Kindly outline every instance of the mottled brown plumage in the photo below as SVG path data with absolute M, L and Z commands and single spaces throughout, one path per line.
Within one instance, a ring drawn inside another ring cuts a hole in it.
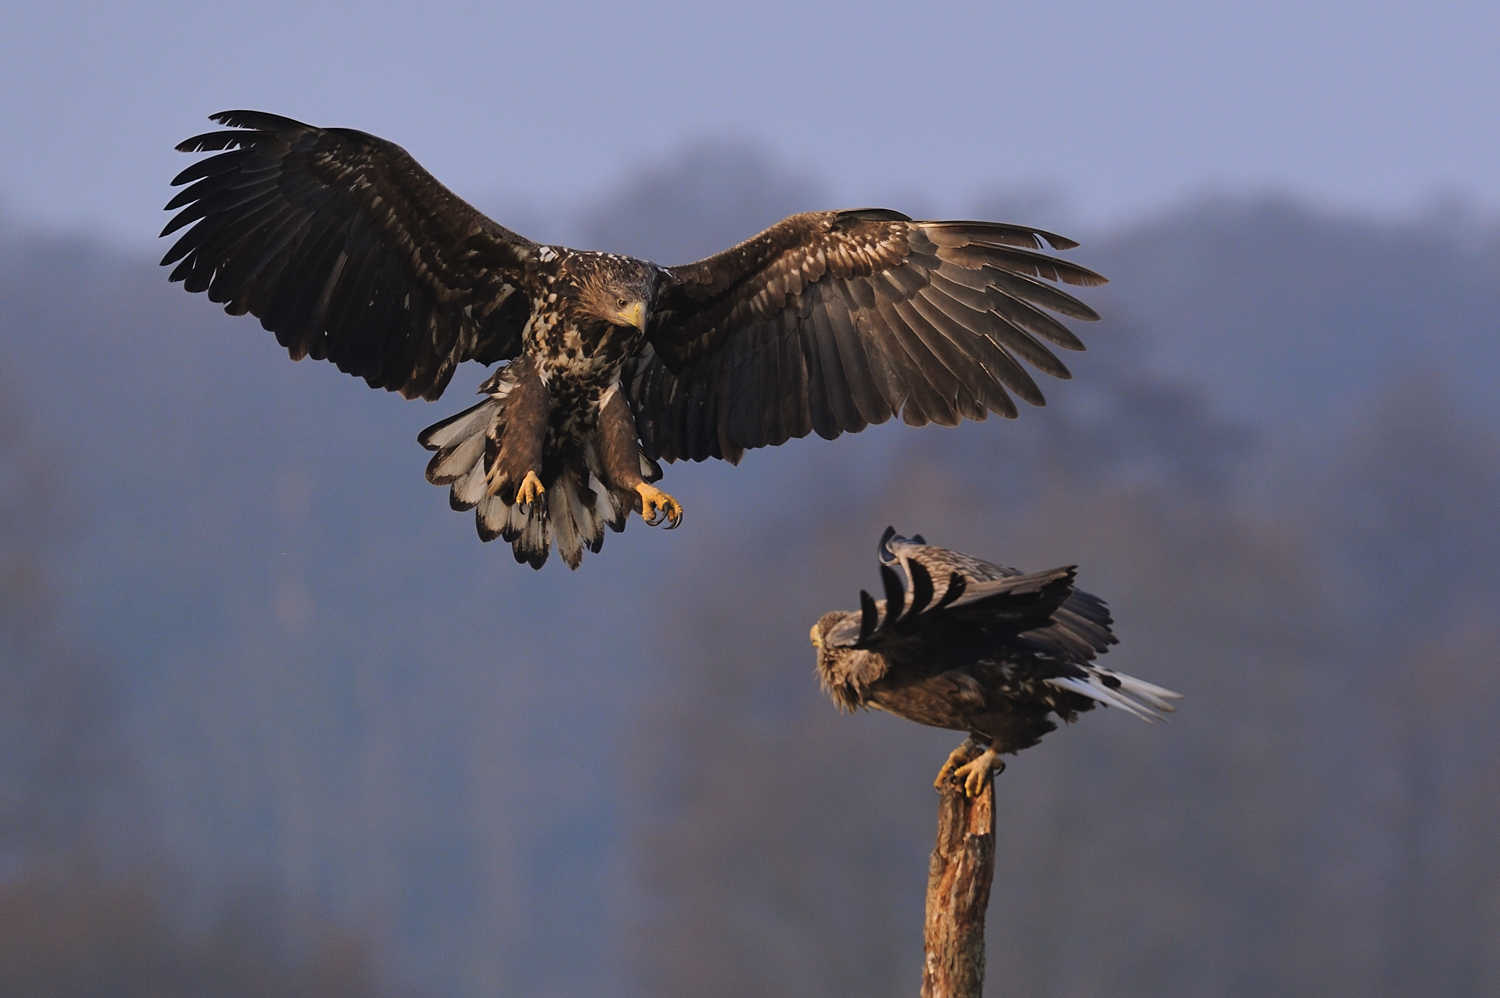
M 884 601 L 861 592 L 861 611 L 827 613 L 813 626 L 810 637 L 818 655 L 817 671 L 824 690 L 841 709 L 878 708 L 925 725 L 969 732 L 970 738 L 952 754 L 938 775 L 938 783 L 956 775 L 972 796 L 992 769 L 1004 768 L 997 756 L 1030 747 L 1055 728 L 1054 715 L 1070 722 L 1097 703 L 1118 707 L 1150 721 L 1171 710 L 1178 694 L 1096 665 L 1093 660 L 1115 643 L 1109 613 L 1101 599 L 1074 588 L 1073 566 L 1027 574 L 901 536 L 888 528 L 880 546 Z
M 540 567 L 554 539 L 571 566 L 602 543 L 604 526 L 622 529 L 630 509 L 677 524 L 681 506 L 649 484 L 662 475 L 657 460 L 739 459 L 744 451 L 815 433 L 830 438 L 899 416 L 912 426 L 1017 414 L 1011 393 L 1040 406 L 1043 396 L 1019 361 L 1062 379 L 1069 373 L 1046 343 L 1076 351 L 1083 346 L 1051 313 L 1087 320 L 1095 313 L 1054 284 L 1097 285 L 1102 277 L 1037 250 L 1076 245 L 1044 231 L 999 223 L 917 221 L 883 208 L 797 214 L 715 257 L 679 266 L 537 244 L 493 222 L 445 189 L 398 146 L 360 131 L 318 128 L 262 112 L 234 111 L 213 116 L 229 129 L 198 135 L 177 147 L 188 152 L 218 151 L 180 173 L 165 235 L 191 225 L 162 260 L 174 280 L 239 314 L 255 314 L 294 358 L 326 359 L 373 386 L 428 400 L 440 396 L 460 362 L 511 362 L 486 383 L 481 404 L 426 430 L 419 439 L 436 454 L 427 472 L 431 482 L 450 485 L 455 508 L 475 508 L 481 537 L 511 540 L 518 559 Z M 634 456 L 622 454 L 617 433 L 608 460 L 600 452 L 601 406 L 614 397 L 628 408 Z M 535 468 L 507 465 L 507 454 L 526 455 Z

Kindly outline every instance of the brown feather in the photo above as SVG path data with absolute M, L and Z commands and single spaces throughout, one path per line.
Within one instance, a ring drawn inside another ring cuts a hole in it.
M 1083 345 L 1043 308 L 1078 319 L 1096 319 L 1095 312 L 1048 281 L 1091 286 L 1104 281 L 1096 273 L 1038 251 L 1045 245 L 1066 249 L 1073 242 L 1039 230 L 985 222 L 919 222 L 885 210 L 796 214 L 724 253 L 669 270 L 648 335 L 660 371 L 650 383 L 671 387 L 658 399 L 631 396 L 650 451 L 667 460 L 729 455 L 815 432 L 830 438 L 899 415 L 910 425 L 983 419 L 990 411 L 1013 417 L 1017 410 L 1006 389 L 1037 405 L 1045 401 L 1033 378 L 1017 362 L 1018 356 L 1052 377 L 1067 378 L 1068 370 L 1036 337 L 1073 349 Z M 729 399 L 727 407 L 682 407 L 675 400 L 691 396 Z M 712 426 L 688 426 L 693 419 L 714 420 Z M 688 446 L 713 437 L 716 447 Z
M 644 482 L 640 469 L 639 450 L 635 422 L 625 398 L 618 391 L 610 392 L 601 408 L 596 436 L 596 444 L 606 486 L 620 491 L 631 490 Z
M 171 275 L 192 291 L 206 291 L 233 312 L 257 314 L 294 356 L 323 356 L 373 385 L 428 399 L 440 396 L 456 363 L 482 355 L 497 361 L 494 340 L 519 348 L 517 317 L 497 328 L 466 322 L 463 309 L 494 311 L 522 280 L 535 244 L 490 221 L 443 187 L 396 144 L 349 129 L 322 129 L 261 112 L 231 111 L 213 117 L 235 130 L 199 135 L 179 145 L 183 151 L 225 151 L 177 175 L 176 184 L 195 183 L 169 203 L 178 212 L 162 234 L 193 224 L 162 261 L 183 261 Z M 352 219 L 340 251 L 348 262 L 335 274 L 329 241 Z M 318 232 L 316 253 L 298 253 L 311 231 Z M 285 266 L 294 255 L 304 266 Z
M 532 364 L 525 361 L 516 361 L 519 366 L 514 372 L 515 384 L 507 400 L 504 428 L 499 440 L 492 437 L 487 447 L 487 464 L 498 469 L 498 487 L 495 492 L 507 505 L 513 504 L 517 490 L 528 471 L 540 473 L 543 465 L 543 445 L 551 404 L 549 392 Z

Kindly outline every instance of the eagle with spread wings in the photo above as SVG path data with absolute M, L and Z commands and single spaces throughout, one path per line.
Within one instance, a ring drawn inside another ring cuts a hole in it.
M 1072 248 L 1075 242 L 1031 227 L 976 221 L 919 221 L 883 208 L 795 214 L 742 243 L 698 262 L 668 267 L 625 256 L 538 244 L 495 223 L 450 192 L 397 145 L 361 131 L 313 126 L 259 111 L 228 111 L 211 117 L 226 128 L 195 136 L 176 147 L 183 152 L 218 152 L 179 173 L 165 236 L 191 225 L 161 261 L 189 292 L 203 292 L 233 315 L 254 314 L 295 360 L 311 356 L 408 398 L 437 399 L 462 361 L 503 365 L 481 386 L 482 402 L 423 431 L 418 441 L 432 452 L 428 481 L 449 487 L 454 509 L 475 509 L 479 536 L 509 540 L 518 561 L 540 568 L 555 543 L 571 568 L 602 545 L 605 525 L 619 531 L 633 510 L 651 524 L 681 522 L 681 504 L 653 484 L 662 477 L 660 461 L 726 459 L 815 432 L 829 439 L 899 416 L 911 426 L 1017 414 L 1012 395 L 1039 406 L 1044 397 L 1020 361 L 1059 379 L 1070 374 L 1047 344 L 1078 351 L 1084 346 L 1053 314 L 1090 321 L 1097 313 L 1056 286 L 1103 284 L 1103 277 L 1039 250 Z
M 1075 566 L 1027 574 L 928 543 L 919 535 L 907 540 L 888 527 L 879 544 L 884 600 L 860 591 L 861 610 L 825 613 L 810 631 L 822 688 L 841 709 L 877 708 L 925 725 L 970 732 L 941 768 L 935 785 L 954 779 L 975 797 L 991 773 L 1005 768 L 998 756 L 1030 747 L 1056 728 L 1053 715 L 1070 722 L 1097 704 L 1114 707 L 1149 721 L 1175 710 L 1178 693 L 1102 667 L 1093 661 L 1117 641 L 1111 630 L 1112 618 L 1102 599 L 1074 587 Z

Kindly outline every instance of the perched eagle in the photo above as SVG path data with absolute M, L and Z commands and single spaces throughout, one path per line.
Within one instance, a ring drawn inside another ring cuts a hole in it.
M 1043 340 L 1073 351 L 1084 347 L 1050 312 L 1089 321 L 1097 314 L 1049 282 L 1096 286 L 1098 274 L 1036 251 L 1077 245 L 1043 230 L 988 222 L 918 221 L 882 208 L 796 214 L 735 247 L 695 263 L 667 268 L 629 257 L 537 244 L 493 222 L 447 190 L 396 145 L 358 130 L 318 128 L 259 111 L 231 111 L 212 116 L 226 129 L 191 137 L 176 148 L 186 152 L 220 151 L 179 173 L 164 236 L 191 225 L 161 261 L 189 292 L 204 292 L 231 314 L 255 314 L 293 358 L 327 359 L 373 386 L 428 400 L 438 399 L 460 362 L 504 363 L 482 386 L 483 402 L 422 432 L 420 443 L 436 453 L 426 471 L 429 482 L 449 486 L 454 509 L 475 509 L 481 539 L 506 538 L 519 560 L 540 568 L 555 538 L 562 557 L 576 569 L 585 547 L 598 552 L 606 525 L 620 531 L 632 509 L 652 523 L 681 521 L 679 503 L 652 485 L 662 474 L 658 461 L 728 459 L 813 432 L 829 439 L 899 415 L 912 426 L 1017 414 L 1011 393 L 1039 406 L 1044 397 L 1017 358 L 1056 378 L 1070 375 Z
M 1179 694 L 1093 664 L 1117 640 L 1110 630 L 1111 616 L 1101 599 L 1073 587 L 1075 566 L 1027 574 L 896 534 L 888 527 L 879 546 L 885 600 L 860 592 L 861 611 L 826 613 L 810 630 L 822 688 L 841 709 L 877 708 L 926 725 L 969 732 L 969 737 L 950 755 L 938 774 L 936 786 L 953 777 L 974 797 L 991 772 L 1005 768 L 998 756 L 1030 747 L 1057 727 L 1050 714 L 1071 722 L 1098 703 L 1119 708 L 1149 721 L 1173 710 Z M 905 574 L 905 586 L 892 566 L 898 563 Z

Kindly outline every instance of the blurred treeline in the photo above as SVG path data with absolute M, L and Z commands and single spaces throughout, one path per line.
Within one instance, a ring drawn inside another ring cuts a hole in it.
M 158 801 L 140 769 L 140 749 L 130 735 L 123 676 L 90 641 L 79 638 L 79 619 L 63 596 L 68 584 L 55 559 L 69 532 L 56 457 L 24 432 L 25 420 L 9 399 L 0 403 L 0 995 L 33 998 L 144 996 L 179 998 L 273 994 L 297 998 L 353 998 L 380 993 L 370 941 L 286 896 L 265 876 L 210 892 L 194 886 L 203 874 L 176 862 L 169 844 L 152 835 Z
M 1154 727 L 1101 710 L 1014 761 L 1000 781 L 1000 864 L 990 918 L 991 995 L 1489 995 L 1500 989 L 1500 739 L 1493 718 L 1500 703 L 1500 237 L 1458 211 L 1398 223 L 1336 217 L 1272 199 L 1208 203 L 1088 241 L 1070 255 L 1115 279 L 1088 299 L 1105 315 L 1046 409 L 953 430 L 890 427 L 748 455 L 740 467 L 670 466 L 665 485 L 688 509 L 675 534 L 631 526 L 576 572 L 518 567 L 421 480 L 417 430 L 462 405 L 478 374 L 429 407 L 376 393 L 324 366 L 288 364 L 270 336 L 168 286 L 149 263 L 72 241 L 7 234 L 0 242 L 0 334 L 7 348 L 0 430 L 0 994 L 902 995 L 918 984 L 922 886 L 933 824 L 932 772 L 958 737 L 879 716 L 841 717 L 816 692 L 807 625 L 876 584 L 874 544 L 885 525 L 1028 569 L 1078 562 L 1082 585 L 1110 600 L 1122 641 L 1110 664 L 1188 695 L 1177 719 Z M 721 248 L 792 211 L 825 204 L 815 185 L 723 145 L 693 150 L 549 232 L 494 213 L 530 234 L 678 262 Z M 974 214 L 1056 226 L 999 199 Z

